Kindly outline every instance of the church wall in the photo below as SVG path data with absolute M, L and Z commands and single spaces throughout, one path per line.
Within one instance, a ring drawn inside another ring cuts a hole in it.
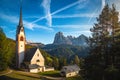
M 39 50 L 40 49 L 37 49 L 34 56 L 33 57 L 31 61 L 31 64 L 36 64 L 40 66 L 44 66 L 44 59 L 42 55 Z
M 30 69 L 30 72 L 33 73 L 37 73 L 38 71 L 37 67 L 36 69 Z
M 18 43 L 17 41 L 18 45 L 18 53 L 19 61 L 18 59 L 19 63 L 19 68 L 20 66 L 20 64 L 23 62 L 25 53 L 25 38 L 24 31 L 21 31 L 18 35 Z M 23 41 L 20 41 L 20 37 L 22 36 L 23 37 Z M 23 28 L 22 27 L 22 29 L 23 29 Z
M 24 59 L 25 51 L 24 53 L 25 49 L 24 43 L 25 42 L 21 41 L 19 43 L 19 63 L 22 63 Z

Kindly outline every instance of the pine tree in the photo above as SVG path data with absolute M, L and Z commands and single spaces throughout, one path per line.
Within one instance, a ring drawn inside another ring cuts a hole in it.
M 80 61 L 78 56 L 76 54 L 74 58 L 74 63 L 79 66 L 80 65 Z
M 9 44 L 7 40 L 6 36 L 3 31 L 1 27 L 0 30 L 0 71 L 7 69 L 10 59 L 9 61 L 10 58 L 9 55 Z
M 58 58 L 54 57 L 53 58 L 53 65 L 55 69 L 58 69 L 59 67 L 59 62 Z
M 111 80 L 117 80 L 118 76 L 117 79 L 115 76 L 117 76 L 116 74 L 118 71 L 118 70 L 115 65 L 117 63 L 119 63 L 118 59 L 120 60 L 120 46 L 118 46 L 118 42 L 120 45 L 120 27 L 118 19 L 119 19 L 118 16 L 119 15 L 115 8 L 114 4 L 111 9 L 107 4 L 103 9 L 101 13 L 97 19 L 97 22 L 90 31 L 92 32 L 92 36 L 89 40 L 89 44 L 91 49 L 90 50 L 90 54 L 85 60 L 86 77 L 90 80 L 102 80 L 104 79 L 107 80 L 111 79 L 107 77 L 113 76 L 112 77 Z M 112 73 L 111 71 L 110 69 L 112 69 Z M 118 49 L 119 49 L 119 50 L 115 50 Z

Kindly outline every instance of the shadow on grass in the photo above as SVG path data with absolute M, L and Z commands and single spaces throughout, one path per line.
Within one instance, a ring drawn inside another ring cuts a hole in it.
M 60 72 L 53 72 L 55 71 L 51 72 L 53 71 L 47 71 L 49 72 L 45 72 L 39 73 L 40 75 L 53 77 L 61 77 L 59 73 Z
M 66 80 L 82 80 L 84 79 L 80 76 L 76 76 L 72 77 L 66 78 Z
M 23 80 L 21 79 L 13 78 L 6 76 L 0 76 L 0 80 Z
M 28 75 L 17 73 L 16 74 L 27 77 L 40 79 L 40 77 L 32 75 Z

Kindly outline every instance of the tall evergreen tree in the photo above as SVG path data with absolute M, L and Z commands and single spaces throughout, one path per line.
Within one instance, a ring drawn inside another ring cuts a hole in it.
M 90 31 L 92 32 L 92 36 L 89 40 L 89 44 L 91 49 L 90 51 L 90 55 L 85 59 L 85 64 L 86 74 L 85 74 L 88 80 L 111 80 L 107 77 L 113 76 L 111 77 L 114 77 L 114 78 L 111 78 L 113 80 L 117 80 L 116 75 L 116 74 L 118 71 L 114 65 L 116 60 L 116 54 L 119 54 L 119 51 L 116 51 L 116 46 L 118 46 L 114 43 L 118 42 L 120 37 L 117 36 L 120 35 L 120 28 L 118 18 L 118 12 L 116 10 L 114 4 L 111 9 L 107 4 L 103 9 L 101 13 L 97 19 L 97 22 Z M 112 72 L 109 71 L 113 70 L 112 71 Z M 107 76 L 106 78 L 106 73 L 107 75 Z M 109 74 L 110 72 L 110 75 L 108 75 Z M 120 50 L 120 47 L 119 48 Z

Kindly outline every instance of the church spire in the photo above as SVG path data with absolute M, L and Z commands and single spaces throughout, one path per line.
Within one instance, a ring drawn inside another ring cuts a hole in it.
M 19 26 L 23 27 L 21 26 L 23 26 L 22 15 L 22 0 L 20 0 L 20 15 L 19 22 Z

